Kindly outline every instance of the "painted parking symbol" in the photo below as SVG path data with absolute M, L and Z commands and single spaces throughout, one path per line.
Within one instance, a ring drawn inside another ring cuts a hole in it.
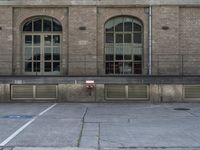
M 8 115 L 4 116 L 0 117 L 0 118 L 7 119 L 30 119 L 34 117 L 33 115 Z

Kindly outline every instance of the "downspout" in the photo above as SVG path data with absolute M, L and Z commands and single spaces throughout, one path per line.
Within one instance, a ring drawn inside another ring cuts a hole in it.
M 149 33 L 148 36 L 149 34 L 148 40 L 149 38 L 148 47 L 148 51 L 149 49 L 148 56 L 148 75 L 152 75 L 152 7 L 150 4 L 149 9 L 148 23 L 149 21 L 148 26 L 149 24 Z

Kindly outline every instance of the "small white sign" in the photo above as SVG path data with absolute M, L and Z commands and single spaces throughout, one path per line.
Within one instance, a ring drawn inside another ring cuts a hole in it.
M 14 83 L 17 84 L 22 84 L 23 83 L 22 80 L 15 80 Z
M 94 80 L 86 80 L 86 82 L 84 83 L 89 84 L 94 84 Z

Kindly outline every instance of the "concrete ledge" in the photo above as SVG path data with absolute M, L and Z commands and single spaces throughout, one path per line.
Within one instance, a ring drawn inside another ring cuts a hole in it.
M 67 77 L 59 76 L 55 77 L 45 76 L 9 76 L 1 76 L 0 79 L 0 84 L 84 84 L 86 80 L 94 80 L 96 85 L 97 84 L 110 84 L 108 83 L 119 84 L 135 83 L 140 84 L 200 84 L 200 76 L 123 76 L 119 77 L 113 76 L 93 77 L 95 76 L 88 77 L 90 76 L 84 77 Z
M 0 5 L 9 6 L 50 6 L 57 6 L 61 7 L 65 6 L 82 5 L 101 6 L 129 6 L 134 5 L 139 6 L 139 5 L 143 6 L 154 5 L 194 5 L 192 6 L 200 5 L 200 1 L 198 0 L 122 0 L 124 1 L 120 0 L 55 0 L 57 1 L 51 0 L 10 0 L 0 0 Z

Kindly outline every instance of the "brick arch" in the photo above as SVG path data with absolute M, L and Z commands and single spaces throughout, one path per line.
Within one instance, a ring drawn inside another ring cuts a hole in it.
M 115 15 L 117 16 L 112 16 L 105 21 L 104 25 L 104 27 L 106 23 L 113 19 L 120 17 L 126 17 L 134 19 L 140 22 L 143 27 L 143 23 L 142 19 L 141 19 L 138 17 L 130 15 Z
M 45 17 L 53 19 L 59 22 L 62 28 L 62 32 L 63 30 L 63 26 L 61 22 L 61 21 L 58 20 L 58 19 L 48 15 L 37 15 L 35 16 L 30 16 L 30 17 L 25 19 L 25 20 L 21 22 L 20 27 L 19 27 L 21 32 L 23 32 L 23 28 L 26 22 L 28 22 L 28 21 L 38 17 L 38 18 L 42 18 Z

